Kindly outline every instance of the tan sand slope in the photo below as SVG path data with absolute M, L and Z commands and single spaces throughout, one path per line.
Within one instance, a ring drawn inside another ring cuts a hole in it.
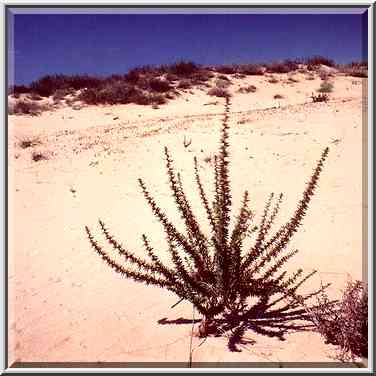
M 91 106 L 76 110 L 67 107 L 35 117 L 9 115 L 9 319 L 10 361 L 50 361 L 189 362 L 192 323 L 161 325 L 158 320 L 192 319 L 192 305 L 185 302 L 170 310 L 178 298 L 167 291 L 130 282 L 110 270 L 90 248 L 83 227 L 88 224 L 98 235 L 97 218 L 103 219 L 115 235 L 137 254 L 143 255 L 141 235 L 147 233 L 163 259 L 166 255 L 163 232 L 148 208 L 137 184 L 137 177 L 143 177 L 160 203 L 173 218 L 180 220 L 169 193 L 163 158 L 163 146 L 168 146 L 183 177 L 188 195 L 200 218 L 204 219 L 193 177 L 193 156 L 198 156 L 206 188 L 212 183 L 212 158 L 217 151 L 224 99 L 209 97 L 205 91 L 197 89 L 157 109 L 135 105 L 109 106 Z M 301 250 L 287 266 L 293 270 L 300 266 L 307 271 L 318 269 L 320 274 L 305 289 L 319 287 L 320 282 L 334 282 L 329 294 L 338 298 L 347 278 L 362 279 L 362 150 L 367 140 L 362 134 L 362 89 L 367 80 L 341 76 L 334 77 L 334 90 L 328 103 L 313 103 L 309 96 L 320 86 L 320 79 L 308 80 L 298 74 L 296 83 L 287 82 L 287 75 L 276 75 L 280 81 L 272 85 L 265 76 L 234 80 L 230 124 L 231 179 L 235 214 L 245 189 L 249 189 L 252 206 L 260 216 L 269 192 L 285 193 L 279 224 L 290 216 L 324 147 L 329 146 L 331 150 L 319 183 L 319 187 L 300 231 L 290 246 Z M 335 349 L 314 332 L 288 332 L 283 340 L 249 331 L 241 352 L 229 352 L 226 338 L 193 339 L 192 362 L 287 362 L 334 361 Z M 257 93 L 239 94 L 237 89 L 251 83 L 258 88 Z M 37 138 L 36 145 L 22 149 L 19 143 L 27 137 Z M 32 153 L 39 153 L 47 159 L 34 162 Z M 183 145 L 184 139 L 193 141 L 186 149 Z M 274 99 L 274 94 L 283 94 L 283 99 Z

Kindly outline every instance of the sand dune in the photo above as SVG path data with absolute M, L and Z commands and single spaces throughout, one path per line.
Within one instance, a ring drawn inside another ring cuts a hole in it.
M 169 309 L 179 299 L 169 292 L 135 283 L 121 277 L 108 268 L 90 248 L 84 229 L 87 224 L 98 235 L 97 218 L 103 219 L 118 238 L 137 254 L 142 254 L 141 234 L 147 233 L 162 259 L 167 256 L 163 232 L 148 208 L 137 184 L 137 177 L 143 177 L 171 218 L 179 219 L 169 192 L 163 157 L 163 146 L 168 146 L 183 177 L 188 196 L 200 218 L 205 219 L 194 184 L 193 157 L 197 156 L 206 188 L 212 184 L 213 155 L 217 152 L 224 99 L 207 96 L 205 90 L 195 89 L 156 109 L 140 105 L 88 106 L 77 111 L 67 106 L 36 117 L 9 115 L 9 319 L 10 361 L 33 362 L 189 362 L 192 325 L 192 305 L 185 302 Z M 320 287 L 320 281 L 334 283 L 329 291 L 331 296 L 339 297 L 347 278 L 362 279 L 362 168 L 362 152 L 367 140 L 363 132 L 364 113 L 362 91 L 368 80 L 337 75 L 333 80 L 334 90 L 328 103 L 312 103 L 310 96 L 320 85 L 321 79 L 307 80 L 297 73 L 297 82 L 288 82 L 287 75 L 277 75 L 279 83 L 269 83 L 266 76 L 233 79 L 230 121 L 231 178 L 235 213 L 240 204 L 242 191 L 249 189 L 251 206 L 260 216 L 269 192 L 283 192 L 286 196 L 278 223 L 290 216 L 323 149 L 329 145 L 330 153 L 319 183 L 319 187 L 300 231 L 290 246 L 301 250 L 287 266 L 293 270 L 300 266 L 307 271 L 318 269 L 319 273 L 305 289 Z M 193 337 L 192 362 L 334 362 L 335 347 L 324 343 L 319 334 L 311 331 L 286 333 L 283 340 L 249 331 L 239 353 L 229 351 L 226 337 L 201 339 Z M 256 93 L 242 94 L 237 92 L 238 88 L 250 84 L 257 86 Z M 31 147 L 21 148 L 20 141 L 32 137 L 36 142 Z M 163 325 L 166 320 L 187 319 L 188 323 Z M 47 159 L 32 160 L 38 153 Z M 184 139 L 192 141 L 188 147 L 183 146 Z M 284 99 L 274 99 L 275 94 L 282 94 Z

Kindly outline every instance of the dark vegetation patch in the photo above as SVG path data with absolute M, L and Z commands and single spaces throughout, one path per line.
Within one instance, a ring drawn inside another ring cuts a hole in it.
M 270 83 L 274 83 L 272 84 L 277 83 L 280 81 L 276 78 L 276 77 L 272 76 L 268 81 Z
M 35 137 L 34 138 L 28 137 L 26 137 L 18 141 L 18 143 L 19 147 L 23 149 L 31 148 L 41 144 L 41 142 L 39 138 Z
M 11 103 L 8 107 L 8 112 L 11 116 L 13 114 L 17 115 L 24 114 L 33 116 L 37 116 L 41 114 L 43 111 L 50 110 L 50 106 L 33 101 L 21 99 L 14 103 Z
M 313 94 L 312 93 L 311 97 L 314 103 L 321 102 L 328 102 L 329 98 L 328 94 L 324 93 L 321 93 L 317 95 Z
M 227 75 L 236 78 L 244 78 L 248 76 L 257 75 L 287 73 L 304 70 L 306 72 L 318 71 L 322 65 L 336 68 L 341 72 L 347 75 L 357 77 L 367 77 L 367 63 L 361 62 L 355 62 L 345 65 L 338 65 L 331 59 L 321 56 L 314 56 L 305 59 L 285 60 L 267 63 L 228 64 L 213 66 L 206 66 L 197 64 L 191 61 L 180 61 L 172 64 L 159 66 L 145 65 L 130 70 L 125 74 L 116 74 L 105 77 L 101 77 L 84 74 L 80 75 L 65 75 L 61 74 L 47 75 L 33 82 L 29 86 L 23 85 L 14 85 L 8 88 L 8 94 L 21 99 L 23 94 L 29 94 L 34 101 L 38 101 L 45 97 L 53 96 L 54 101 L 57 102 L 70 94 L 87 104 L 121 104 L 134 103 L 142 105 L 162 104 L 171 99 L 175 98 L 182 91 L 199 87 L 203 88 L 210 87 L 209 81 L 215 77 L 224 81 L 231 81 Z M 12 113 L 28 113 L 35 114 L 39 112 L 36 106 L 21 102 Z M 225 87 L 220 84 L 214 91 L 218 92 Z M 273 79 L 269 82 L 278 82 Z
M 320 86 L 320 87 L 317 91 L 321 93 L 329 93 L 333 91 L 333 84 L 327 81 L 323 81 Z
M 257 90 L 256 86 L 252 85 L 248 85 L 250 86 L 240 87 L 238 91 L 240 93 L 253 93 L 257 91 Z
M 34 162 L 38 162 L 44 160 L 48 160 L 49 158 L 47 154 L 42 152 L 37 152 L 37 151 L 32 153 L 31 157 Z
M 266 65 L 266 69 L 268 73 L 288 73 L 294 71 L 296 71 L 299 67 L 299 62 L 294 60 L 285 60 L 281 62 L 274 62 Z
M 232 96 L 231 95 L 227 89 L 221 87 L 215 86 L 208 91 L 208 95 L 213 96 L 220 97 L 224 97 L 224 98 L 228 97 Z
M 368 66 L 367 62 L 352 62 L 352 63 L 345 65 L 339 66 L 339 68 L 340 72 L 344 73 L 349 76 L 356 77 L 364 78 L 368 77 Z

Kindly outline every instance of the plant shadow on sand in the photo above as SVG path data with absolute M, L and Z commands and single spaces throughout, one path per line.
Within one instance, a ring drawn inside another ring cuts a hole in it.
M 305 308 L 300 308 L 296 302 L 290 303 L 280 308 L 271 309 L 271 305 L 266 302 L 259 302 L 248 310 L 240 310 L 213 320 L 210 327 L 202 337 L 211 336 L 217 337 L 226 336 L 228 339 L 228 350 L 236 352 L 240 352 L 239 345 L 254 345 L 257 341 L 244 338 L 246 333 L 250 331 L 260 335 L 276 338 L 282 341 L 286 340 L 285 336 L 290 333 L 297 332 L 315 331 L 315 326 L 309 313 Z M 176 319 L 169 319 L 165 317 L 157 321 L 159 325 L 173 325 L 202 324 L 203 319 L 189 319 L 181 317 Z M 333 306 L 337 301 L 333 301 L 326 303 Z

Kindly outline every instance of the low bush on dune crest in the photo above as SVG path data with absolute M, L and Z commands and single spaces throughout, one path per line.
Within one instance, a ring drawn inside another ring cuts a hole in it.
M 294 234 L 299 231 L 304 217 L 317 187 L 319 177 L 328 154 L 328 147 L 324 150 L 309 180 L 295 211 L 287 222 L 273 233 L 272 229 L 282 204 L 284 194 L 276 195 L 272 193 L 267 200 L 260 222 L 255 223 L 255 212 L 249 207 L 250 197 L 248 190 L 244 192 L 240 210 L 231 224 L 233 198 L 231 191 L 229 141 L 229 101 L 227 97 L 218 154 L 213 157 L 214 175 L 214 197 L 209 197 L 201 179 L 198 161 L 194 157 L 194 173 L 200 199 L 207 216 L 210 233 L 205 233 L 185 193 L 182 177 L 175 169 L 173 160 L 167 147 L 164 149 L 167 174 L 172 195 L 184 223 L 185 231 L 181 231 L 157 203 L 143 179 L 138 179 L 141 191 L 155 218 L 161 223 L 167 241 L 170 263 L 162 261 L 158 252 L 153 248 L 150 238 L 146 235 L 141 236 L 147 258 L 137 256 L 116 240 L 103 221 L 99 219 L 99 226 L 105 240 L 112 251 L 108 251 L 97 241 L 89 227 L 85 228 L 91 247 L 110 268 L 125 277 L 140 283 L 156 286 L 174 293 L 182 300 L 190 301 L 203 317 L 199 329 L 200 336 L 230 332 L 229 348 L 237 352 L 236 343 L 241 343 L 242 334 L 249 328 L 259 333 L 282 338 L 287 328 L 304 330 L 303 326 L 296 325 L 288 326 L 288 320 L 307 318 L 300 306 L 326 289 L 328 285 L 304 295 L 298 293 L 298 288 L 314 275 L 315 271 L 305 275 L 300 267 L 292 274 L 283 269 L 284 265 L 298 252 L 287 248 Z M 121 255 L 125 262 L 118 262 L 113 253 Z M 165 318 L 159 324 L 170 323 Z M 326 301 L 325 306 L 332 303 Z
M 9 95 L 14 95 L 25 94 L 30 92 L 30 88 L 28 86 L 22 85 L 13 85 L 9 87 L 8 92 Z
M 150 87 L 152 90 L 156 92 L 163 93 L 170 91 L 172 88 L 167 80 L 163 80 L 159 78 L 154 78 L 150 80 Z
M 161 94 L 168 100 L 174 98 L 181 92 L 188 89 L 209 87 L 213 86 L 209 81 L 214 78 L 230 81 L 228 75 L 238 79 L 253 75 L 276 74 L 295 72 L 317 72 L 325 81 L 332 73 L 324 72 L 334 66 L 343 74 L 355 77 L 367 77 L 367 63 L 354 63 L 338 66 L 330 59 L 319 56 L 315 56 L 306 59 L 284 60 L 265 64 L 261 63 L 231 64 L 212 66 L 205 66 L 189 61 L 179 61 L 173 64 L 156 66 L 148 65 L 137 67 L 130 70 L 125 74 L 115 74 L 105 77 L 90 76 L 86 74 L 80 75 L 69 75 L 57 74 L 44 76 L 28 85 L 14 85 L 9 87 L 8 93 L 16 98 L 22 98 L 22 94 L 29 94 L 39 98 L 52 96 L 56 102 L 63 99 L 66 94 L 79 95 L 81 100 L 87 104 L 122 104 L 133 103 L 147 105 L 155 103 L 153 99 L 154 94 Z M 292 83 L 297 81 L 290 76 L 287 81 Z M 277 78 L 271 78 L 269 82 L 274 83 L 278 82 Z M 308 73 L 307 79 L 313 79 L 313 76 Z M 325 71 L 320 73 L 320 69 Z
M 240 75 L 244 76 L 244 77 L 248 75 L 263 75 L 265 71 L 265 67 L 261 64 L 233 64 L 231 65 L 221 65 L 213 67 L 213 70 L 219 73 L 225 74 Z
M 140 104 L 150 104 L 151 102 L 145 94 L 141 90 L 137 89 L 132 85 L 125 85 L 121 82 L 114 82 L 114 83 L 107 85 L 100 89 L 87 89 L 82 91 L 78 98 L 80 100 L 88 104 L 112 104 L 110 105 L 119 104 L 135 103 Z
M 365 62 L 352 62 L 352 63 L 340 66 L 339 68 L 340 72 L 344 73 L 348 76 L 364 78 L 368 77 L 368 64 Z
M 58 89 L 54 92 L 53 97 L 52 95 L 53 100 L 60 100 L 64 99 L 67 95 L 71 95 L 75 93 L 75 90 L 72 88 L 65 88 L 63 89 Z
M 177 75 L 178 76 L 190 76 L 198 72 L 202 69 L 201 66 L 191 61 L 185 61 L 183 60 L 166 67 L 166 69 L 168 73 L 172 73 Z
M 43 104 L 33 101 L 24 99 L 20 99 L 15 102 L 9 103 L 8 108 L 8 114 L 13 115 L 11 114 L 18 115 L 26 115 L 37 116 L 41 114 L 43 112 L 51 109 L 49 105 Z
M 223 74 L 233 74 L 238 73 L 238 66 L 236 65 L 220 65 L 215 68 L 216 72 Z
M 44 97 L 52 96 L 57 90 L 65 89 L 63 90 L 69 89 L 78 90 L 84 88 L 96 88 L 100 86 L 103 80 L 103 79 L 87 75 L 71 75 L 73 76 L 59 74 L 61 75 L 47 75 L 31 83 L 30 90 Z
M 238 67 L 239 74 L 250 75 L 263 75 L 265 71 L 265 68 L 260 64 L 243 64 Z
M 290 60 L 285 60 L 281 62 L 274 62 L 266 65 L 266 71 L 269 73 L 288 73 L 296 70 L 299 68 L 299 64 L 297 62 Z
M 330 67 L 335 67 L 336 64 L 335 64 L 334 60 L 318 55 L 316 55 L 305 59 L 304 63 L 307 65 L 309 70 L 311 70 L 315 69 L 315 67 L 322 65 L 324 65 Z

